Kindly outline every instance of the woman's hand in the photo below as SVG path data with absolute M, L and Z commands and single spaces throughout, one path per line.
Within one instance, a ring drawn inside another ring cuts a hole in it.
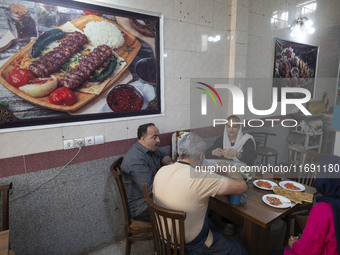
M 213 150 L 212 153 L 213 156 L 221 157 L 224 156 L 224 150 L 220 148 L 217 148 Z
M 289 247 L 292 249 L 293 244 L 300 238 L 297 236 L 291 236 L 288 242 Z
M 228 159 L 235 157 L 235 156 L 238 157 L 239 155 L 239 153 L 234 149 L 231 148 L 229 149 L 224 150 L 224 157 L 226 158 L 230 158 Z

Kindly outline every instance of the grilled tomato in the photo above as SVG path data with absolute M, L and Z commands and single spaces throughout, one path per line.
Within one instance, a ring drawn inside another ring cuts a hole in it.
M 16 67 L 9 73 L 9 82 L 12 86 L 16 87 L 20 87 L 27 84 L 29 80 L 33 80 L 35 77 L 33 73 L 29 70 Z
M 57 89 L 50 94 L 49 99 L 50 103 L 57 105 L 63 105 L 70 106 L 76 103 L 77 100 L 75 95 L 73 91 L 70 89 L 65 87 L 61 87 Z

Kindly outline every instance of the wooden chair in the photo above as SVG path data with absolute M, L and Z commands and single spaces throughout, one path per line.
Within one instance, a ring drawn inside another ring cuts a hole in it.
M 154 239 L 154 244 L 157 255 L 185 255 L 185 231 L 184 222 L 186 218 L 186 213 L 182 211 L 174 210 L 162 207 L 158 205 L 150 198 L 150 194 L 148 191 L 147 184 L 144 185 L 143 193 L 149 208 L 150 216 L 152 224 Z
M 124 222 L 126 241 L 126 246 L 125 255 L 129 255 L 131 251 L 131 243 L 141 241 L 153 240 L 152 233 L 152 229 L 151 222 L 141 221 L 132 219 L 129 208 L 128 203 L 126 192 L 122 179 L 122 175 L 120 172 L 120 166 L 123 160 L 123 157 L 120 157 L 111 165 L 110 170 L 114 177 L 118 187 L 120 194 L 123 206 L 124 212 L 125 217 Z
M 293 165 L 305 167 L 300 172 L 300 168 L 297 168 L 296 175 L 291 179 L 302 184 L 314 187 L 315 181 L 314 174 L 315 176 L 316 167 L 314 171 L 310 171 L 312 165 L 317 166 L 321 157 L 324 155 L 315 151 L 306 149 L 302 147 L 294 145 L 288 145 L 288 166 Z M 287 244 L 290 233 L 292 220 L 299 215 L 304 215 L 308 214 L 313 205 L 312 203 L 304 203 L 296 209 L 285 217 L 284 220 L 287 224 L 286 231 L 284 239 L 284 244 Z M 306 169 L 306 171 L 303 170 Z
M 258 156 L 261 156 L 261 162 L 260 162 L 263 166 L 264 162 L 266 166 L 268 163 L 268 158 L 270 157 L 274 157 L 274 165 L 278 164 L 277 163 L 277 158 L 278 154 L 277 150 L 274 149 L 270 147 L 267 147 L 267 144 L 268 136 L 276 136 L 276 134 L 264 132 L 250 132 L 249 134 L 253 136 L 256 143 L 256 151 Z
M 0 184 L 0 192 L 2 195 L 2 197 L 0 201 L 0 205 L 2 205 L 2 224 L 0 230 L 1 231 L 9 230 L 9 191 L 12 187 L 12 183 L 6 183 L 4 184 Z M 15 255 L 15 253 L 11 248 L 9 251 L 9 255 Z
M 294 176 L 294 181 L 296 181 L 302 184 L 315 187 L 314 186 L 315 177 L 314 179 L 315 171 L 310 171 L 312 165 L 317 165 L 319 161 L 323 154 L 317 152 L 312 150 L 308 150 L 302 147 L 294 145 L 288 145 L 288 165 L 303 166 L 307 168 L 302 170 L 301 172 L 299 167 L 297 170 L 297 174 L 298 175 Z
M 2 193 L 2 220 L 1 231 L 8 230 L 9 228 L 9 191 L 12 187 L 12 183 L 7 183 L 5 184 L 0 184 L 0 193 Z

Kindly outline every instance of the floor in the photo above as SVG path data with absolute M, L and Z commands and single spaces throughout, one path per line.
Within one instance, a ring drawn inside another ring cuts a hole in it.
M 270 245 L 270 255 L 277 255 L 281 254 L 276 251 L 285 247 L 282 247 L 285 230 L 285 223 L 280 220 L 275 223 L 271 226 Z M 111 245 L 96 251 L 92 251 L 86 255 L 113 255 L 111 254 L 124 255 L 125 253 L 125 241 L 122 241 L 117 244 L 117 243 Z M 140 242 L 132 244 L 131 255 L 153 255 L 153 244 L 151 240 L 146 242 Z M 223 232 L 223 227 L 224 229 L 225 223 L 221 224 L 220 217 L 217 215 L 213 215 L 213 220 L 219 231 Z M 235 227 L 235 235 L 231 238 L 237 241 L 242 241 L 242 228 Z

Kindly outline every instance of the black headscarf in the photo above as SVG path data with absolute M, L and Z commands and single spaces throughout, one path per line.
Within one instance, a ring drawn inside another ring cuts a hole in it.
M 323 195 L 316 198 L 316 202 L 326 202 L 331 204 L 332 208 L 335 228 L 337 244 L 338 251 L 340 252 L 340 157 L 333 155 L 327 155 L 322 157 L 320 161 L 320 168 L 316 176 L 315 187 L 318 192 Z

